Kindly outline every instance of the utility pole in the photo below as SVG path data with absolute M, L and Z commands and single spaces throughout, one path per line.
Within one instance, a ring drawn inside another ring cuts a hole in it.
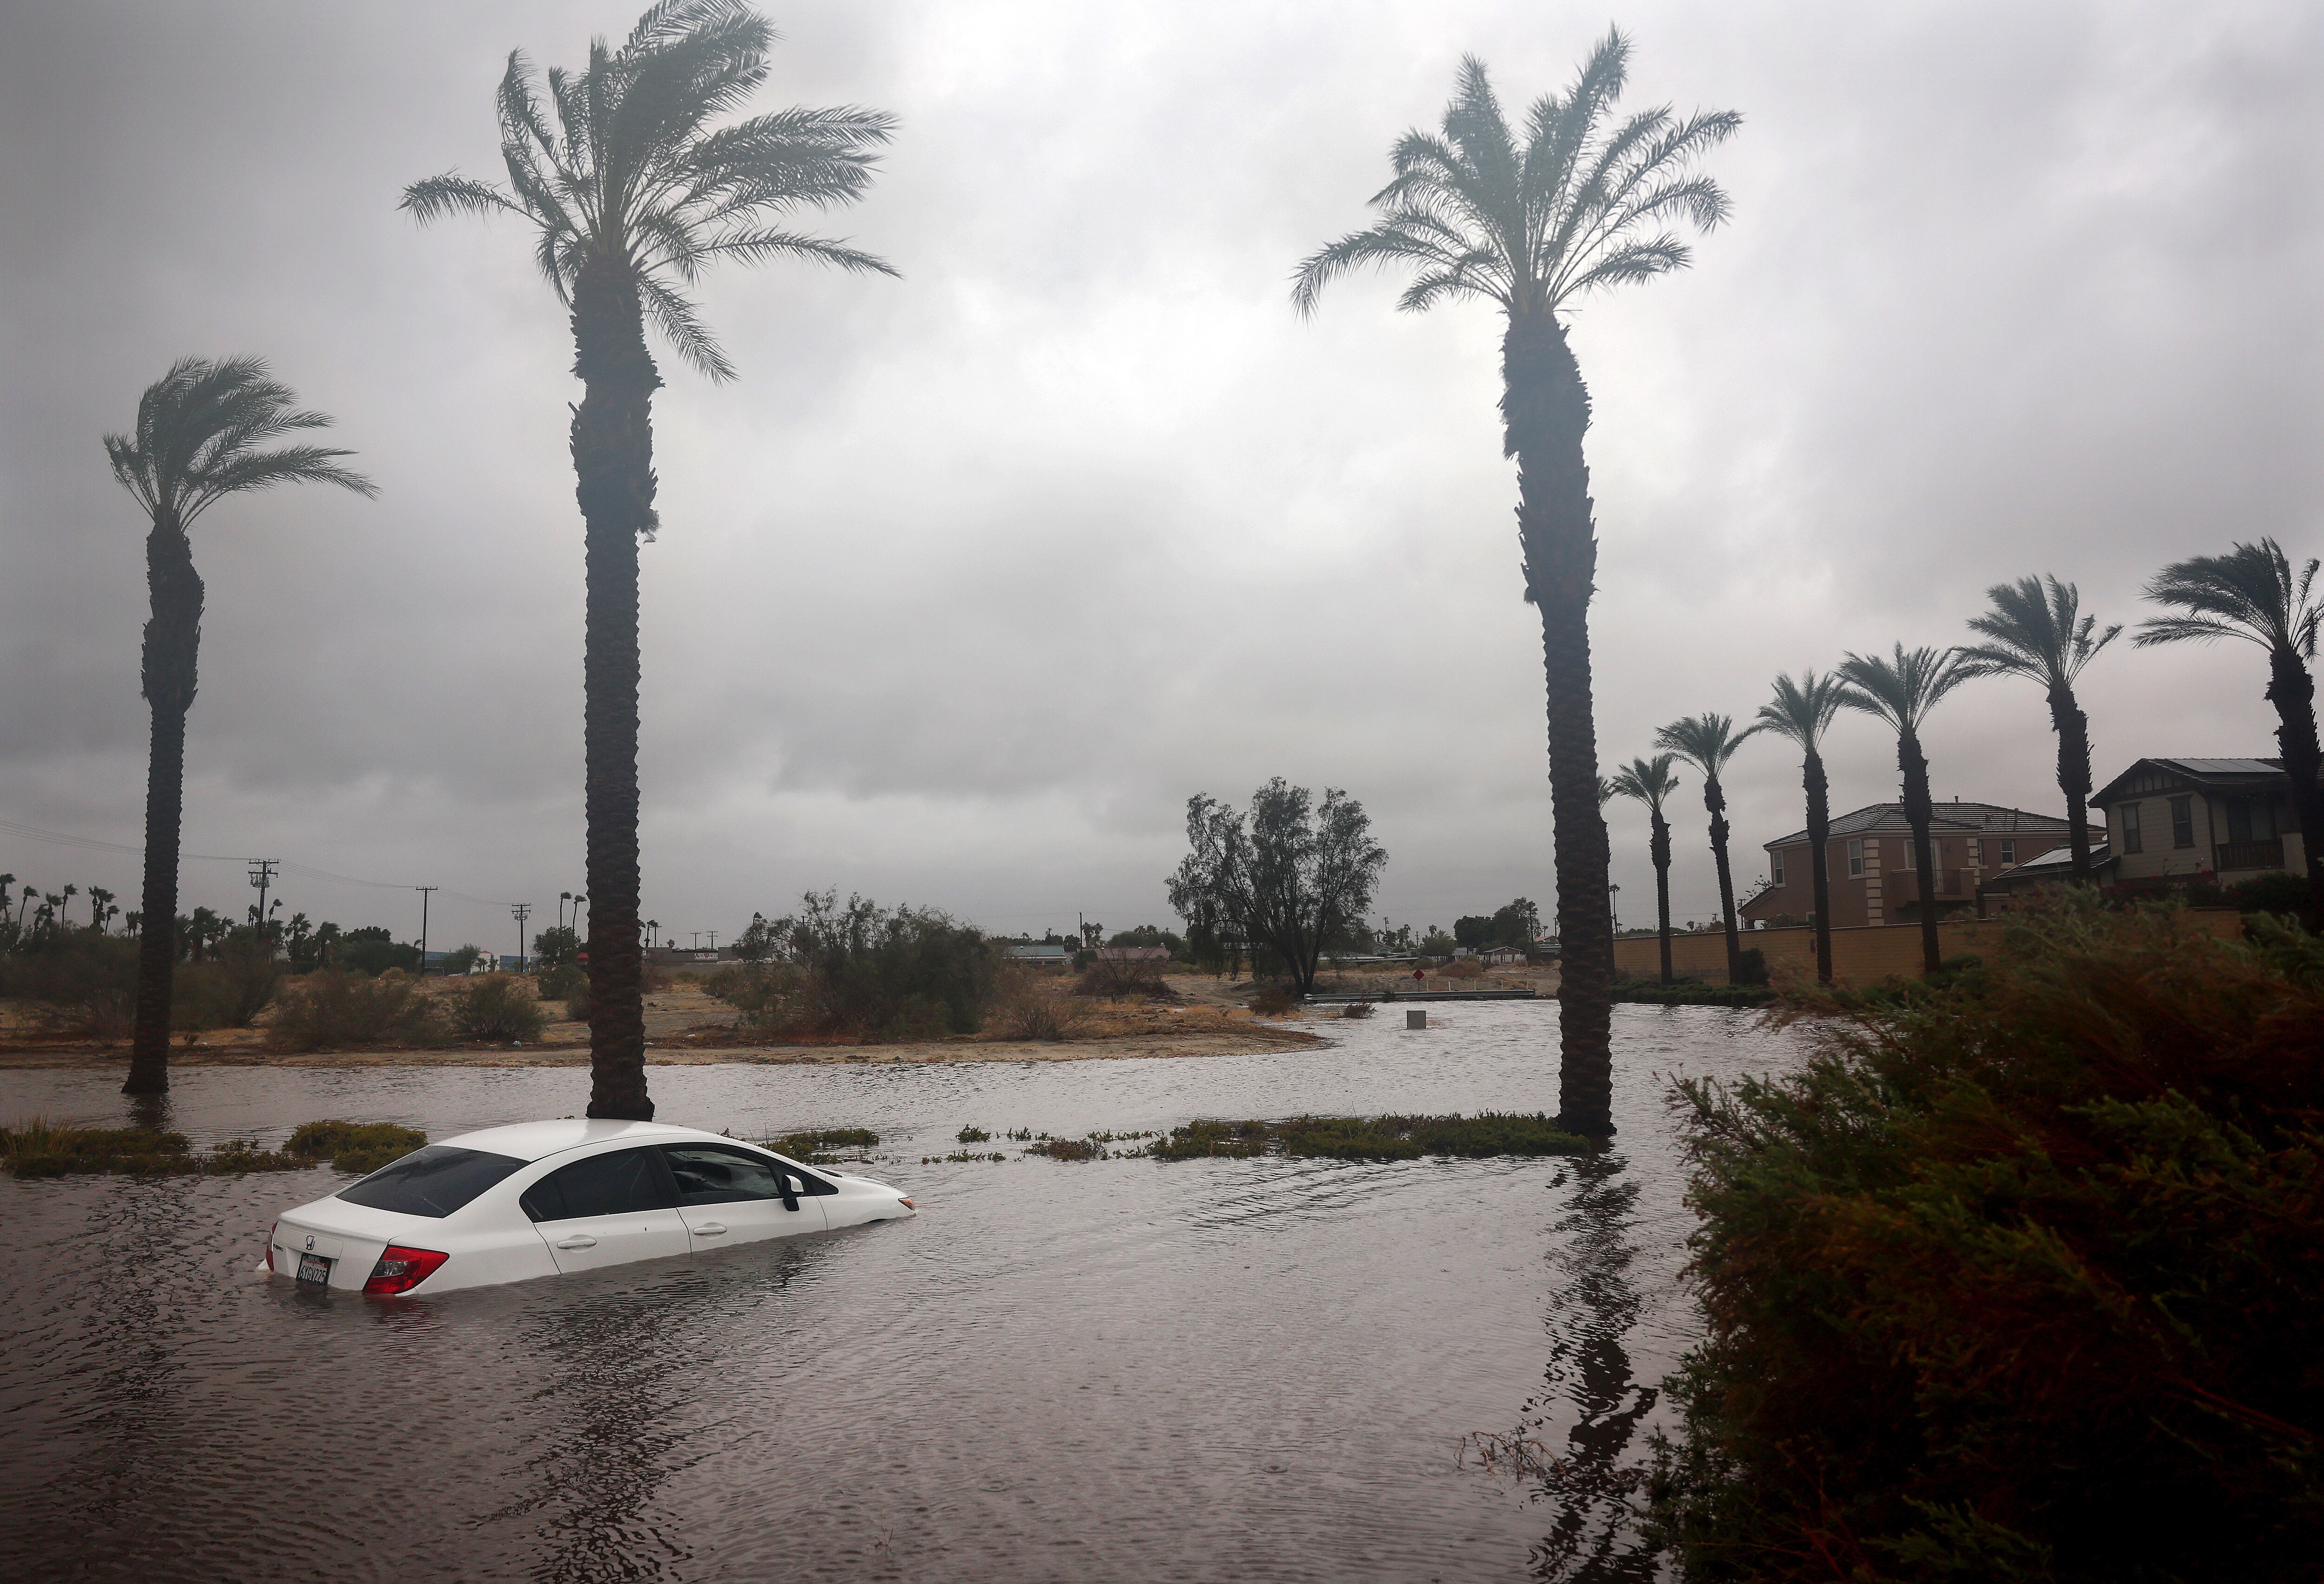
M 525 925 L 531 911 L 531 905 L 528 903 L 512 904 L 511 911 L 518 927 L 520 945 L 518 972 L 524 972 L 526 954 Z
M 698 950 L 701 945 L 702 931 L 690 931 L 693 949 Z
M 427 970 L 426 967 L 428 926 L 428 912 L 429 894 L 439 886 L 427 885 L 413 887 L 422 895 L 423 910 L 422 927 L 420 937 L 420 959 L 418 967 L 418 977 L 425 977 Z
M 258 937 L 263 945 L 267 940 L 267 894 L 272 875 L 279 866 L 279 859 L 249 860 L 249 882 L 260 894 L 254 918 Z
M 716 939 L 717 931 L 707 931 L 711 949 L 715 951 L 716 948 Z

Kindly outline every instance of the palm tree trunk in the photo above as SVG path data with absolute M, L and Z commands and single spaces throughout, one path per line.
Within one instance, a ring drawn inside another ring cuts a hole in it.
M 1563 333 L 1547 309 L 1513 309 L 1504 343 L 1505 453 L 1518 460 L 1518 520 L 1526 592 L 1541 615 L 1561 951 L 1560 1115 L 1568 1128 L 1597 1138 L 1612 1135 L 1610 1033 L 1613 959 L 1606 833 L 1599 795 L 1587 611 L 1594 585 L 1596 547 L 1582 443 L 1590 420 L 1589 396 Z
M 1657 906 L 1661 984 L 1669 985 L 1674 981 L 1671 937 L 1668 874 L 1672 859 L 1671 836 L 1667 822 L 1656 811 L 1653 820 L 1650 850 L 1656 874 Z
M 1936 912 L 1935 878 L 1932 860 L 1930 826 L 1933 814 L 1925 756 L 1914 733 L 1900 733 L 1898 756 L 1903 780 L 1904 810 L 1911 832 L 1917 876 L 1925 975 L 1938 972 L 1941 961 Z
M 169 1089 L 168 1056 L 172 1005 L 186 720 L 197 688 L 199 626 L 206 590 L 192 563 L 190 542 L 171 511 L 158 511 L 147 543 L 151 615 L 143 635 L 141 688 L 152 712 L 142 908 L 148 923 L 141 937 L 131 1063 L 123 1093 L 156 1096 Z
M 650 398 L 660 382 L 643 339 L 641 306 L 633 281 L 604 265 L 582 270 L 574 294 L 575 369 L 586 392 L 571 421 L 571 445 L 586 537 L 585 739 L 587 892 L 591 898 L 589 954 L 592 1074 L 591 1117 L 649 1121 L 654 1114 L 644 1074 L 637 760 L 640 664 L 638 602 L 640 540 L 655 523 Z
M 1704 801 L 1711 817 L 1709 832 L 1720 894 L 1729 984 L 1739 983 L 1740 954 L 1728 848 L 1730 829 L 1724 814 L 1723 790 L 1715 777 L 1704 777 Z
M 2324 932 L 2324 783 L 2319 783 L 2319 764 L 2324 763 L 2314 706 L 2314 681 L 2296 653 L 2285 649 L 2271 652 L 2271 681 L 2266 695 L 2279 714 L 2278 740 L 2281 758 L 2291 781 L 2292 803 L 2299 826 L 2310 893 L 2305 920 L 2310 931 Z
M 2058 781 L 2067 803 L 2072 879 L 2076 885 L 2087 885 L 2092 883 L 2092 866 L 2088 828 L 2088 797 L 2092 787 L 2087 714 L 2080 709 L 2070 687 L 2061 686 L 2050 690 L 2048 701 L 2058 739 Z
M 1831 986 L 1832 979 L 1828 845 L 1830 838 L 1828 780 L 1819 754 L 1810 750 L 1803 764 L 1803 781 L 1807 804 L 1807 828 L 1811 854 L 1812 895 L 1815 951 L 1819 985 Z

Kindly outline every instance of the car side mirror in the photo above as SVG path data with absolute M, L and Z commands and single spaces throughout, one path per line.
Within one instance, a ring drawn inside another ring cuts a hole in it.
M 787 1210 L 795 1212 L 801 1209 L 798 1196 L 801 1186 L 788 1172 L 779 1172 L 778 1177 L 781 1198 Z

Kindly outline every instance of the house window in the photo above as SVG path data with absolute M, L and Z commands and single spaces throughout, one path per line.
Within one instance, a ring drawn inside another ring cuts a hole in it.
M 1848 845 L 1848 871 L 1850 877 L 1861 876 L 1864 872 L 1864 842 L 1859 839 L 1851 839 Z
M 1982 839 L 1971 839 L 1967 843 L 1969 866 L 1981 867 L 1984 862 Z
M 1772 885 L 1781 886 L 1785 884 L 1784 858 L 1779 854 L 1771 859 Z
M 2194 845 L 2191 817 L 2191 796 L 2179 796 L 2169 799 L 2172 829 L 2172 845 L 2174 848 L 2191 848 Z
M 2226 807 L 2228 840 L 2233 843 L 2271 840 L 2276 834 L 2271 800 L 2262 797 L 2227 799 Z
M 2140 824 L 2140 804 L 2135 801 L 2122 804 L 2120 810 L 2123 850 L 2127 854 L 2136 854 L 2144 851 Z
M 2000 864 L 2006 867 L 2016 864 L 2016 843 L 2012 839 L 2004 839 L 1999 842 L 2000 851 Z

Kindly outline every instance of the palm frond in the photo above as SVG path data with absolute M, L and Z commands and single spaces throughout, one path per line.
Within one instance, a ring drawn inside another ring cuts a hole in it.
M 2007 674 L 2025 677 L 2049 688 L 2070 687 L 2093 657 L 2123 631 L 2118 624 L 2098 631 L 2094 616 L 2080 614 L 2078 588 L 2050 576 L 2045 579 L 2028 576 L 2014 583 L 1997 584 L 1987 589 L 1989 610 L 1970 618 L 1967 625 L 1987 641 L 1961 649 L 1961 664 L 1971 677 Z
M 285 483 L 326 483 L 375 496 L 375 484 L 340 463 L 351 450 L 301 444 L 264 451 L 254 448 L 283 434 L 327 427 L 332 421 L 327 414 L 295 407 L 295 395 L 254 357 L 217 359 L 181 358 L 142 394 L 134 434 L 106 436 L 104 444 L 115 477 L 149 514 L 171 514 L 184 528 L 220 498 Z
M 700 250 L 703 256 L 736 256 L 756 263 L 780 255 L 825 264 L 853 272 L 881 273 L 901 279 L 900 271 L 885 260 L 841 242 L 773 230 L 729 234 L 704 244 Z
M 417 220 L 424 224 L 448 215 L 463 213 L 486 215 L 503 212 L 525 213 L 525 209 L 491 184 L 453 173 L 417 181 L 407 187 L 399 208 L 412 213 Z
M 1712 711 L 1683 718 L 1661 728 L 1655 735 L 1655 746 L 1669 750 L 1695 767 L 1709 782 L 1721 779 L 1726 766 L 1741 745 L 1762 727 L 1755 724 L 1737 732 L 1733 718 Z
M 2271 537 L 2255 543 L 2236 543 L 2227 555 L 2198 557 L 2169 565 L 2144 587 L 2145 597 L 2157 604 L 2180 607 L 2177 615 L 2143 621 L 2132 641 L 2142 648 L 2172 642 L 2241 638 L 2274 652 L 2288 652 L 2313 661 L 2324 609 L 2311 598 L 2319 561 L 2311 558 L 2296 575 L 2281 545 Z
M 1907 652 L 1897 643 L 1892 660 L 1849 653 L 1835 673 L 1845 685 L 1840 701 L 1843 707 L 1875 715 L 1901 733 L 1916 733 L 1931 710 L 1956 687 L 1971 679 L 1971 673 L 1962 665 L 1959 650 L 1924 647 Z
M 1760 706 L 1756 718 L 1758 727 L 1786 737 L 1808 755 L 1818 753 L 1821 740 L 1840 709 L 1843 682 L 1830 674 L 1820 676 L 1810 669 L 1795 682 L 1788 673 L 1780 673 L 1774 683 L 1775 695 L 1770 703 Z
M 1628 797 L 1645 803 L 1655 816 L 1661 816 L 1665 801 L 1682 785 L 1673 773 L 1674 755 L 1666 751 L 1651 759 L 1634 758 L 1628 765 L 1618 767 L 1613 776 L 1601 783 L 1609 794 Z
M 639 276 L 637 283 L 643 312 L 685 360 L 715 382 L 724 383 L 736 377 L 733 368 L 686 299 L 650 273 Z

